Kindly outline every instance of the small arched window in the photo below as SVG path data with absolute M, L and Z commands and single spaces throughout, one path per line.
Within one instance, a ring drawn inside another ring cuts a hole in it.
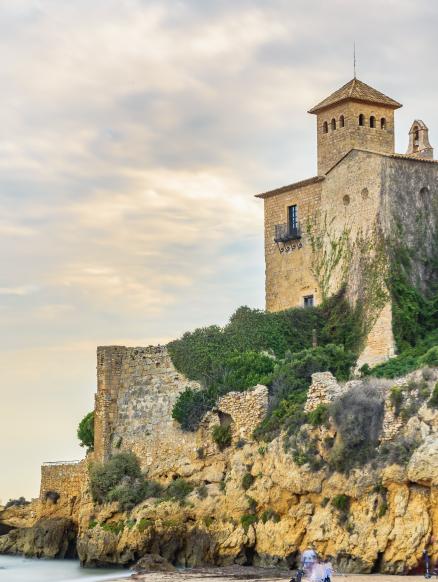
M 413 150 L 414 152 L 418 152 L 419 150 L 419 129 L 416 125 L 414 128 L 414 135 Z
M 345 119 L 343 115 L 341 115 L 339 120 L 339 124 L 341 128 L 345 127 Z
M 385 118 L 381 118 L 380 123 L 381 130 L 382 129 L 386 129 L 386 120 Z
M 359 126 L 364 126 L 365 122 L 365 116 L 362 114 L 360 114 L 359 117 Z
M 375 128 L 376 126 L 376 118 L 373 116 L 371 116 L 370 119 L 370 126 L 371 128 Z
M 328 133 L 328 124 L 329 123 L 325 122 L 323 124 L 323 133 Z
M 331 128 L 332 130 L 336 130 L 336 120 L 333 118 L 331 121 Z

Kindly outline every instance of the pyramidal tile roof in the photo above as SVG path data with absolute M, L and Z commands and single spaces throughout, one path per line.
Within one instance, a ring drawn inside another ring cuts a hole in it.
M 354 78 L 310 110 L 309 113 L 316 113 L 323 109 L 343 101 L 352 100 L 385 105 L 394 109 L 402 107 L 400 103 L 394 100 L 359 80 Z

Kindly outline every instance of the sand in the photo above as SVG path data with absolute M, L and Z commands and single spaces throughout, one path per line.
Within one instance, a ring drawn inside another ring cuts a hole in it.
M 180 571 L 168 573 L 157 572 L 145 574 L 134 574 L 127 580 L 149 582 L 177 582 L 181 581 L 204 582 L 283 582 L 291 580 L 292 572 L 252 568 L 234 567 L 227 568 L 210 568 Z M 406 582 L 406 576 L 347 574 L 342 574 L 338 573 L 331 579 L 335 582 Z M 419 582 L 424 580 L 424 576 L 409 576 L 409 582 Z M 302 582 L 309 582 L 305 577 Z

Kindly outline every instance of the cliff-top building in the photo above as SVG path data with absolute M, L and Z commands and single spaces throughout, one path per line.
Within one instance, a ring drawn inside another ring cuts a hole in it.
M 317 120 L 317 176 L 257 195 L 264 200 L 266 284 L 266 308 L 272 312 L 292 307 L 318 305 L 325 298 L 344 288 L 353 306 L 361 298 L 369 321 L 364 348 L 358 363 L 376 364 L 395 354 L 391 298 L 386 286 L 392 241 L 397 241 L 409 250 L 413 259 L 412 281 L 424 293 L 435 275 L 431 258 L 433 243 L 438 237 L 438 163 L 433 160 L 433 151 L 428 138 L 428 128 L 421 120 L 414 121 L 409 134 L 409 147 L 406 154 L 396 154 L 394 150 L 395 111 L 401 107 L 400 103 L 355 78 L 309 110 Z M 420 246 L 422 253 L 414 254 Z

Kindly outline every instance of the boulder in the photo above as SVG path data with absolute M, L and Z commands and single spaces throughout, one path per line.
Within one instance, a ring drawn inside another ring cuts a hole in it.
M 167 560 L 158 554 L 151 553 L 145 555 L 133 566 L 133 570 L 139 573 L 160 572 L 169 572 L 176 571 L 176 568 Z

